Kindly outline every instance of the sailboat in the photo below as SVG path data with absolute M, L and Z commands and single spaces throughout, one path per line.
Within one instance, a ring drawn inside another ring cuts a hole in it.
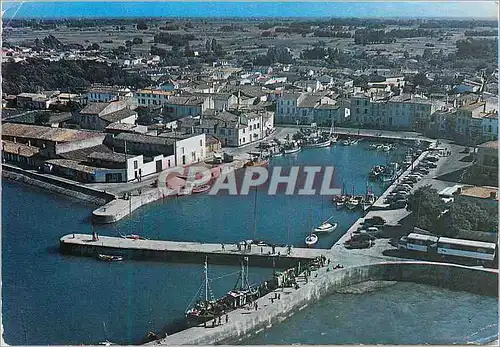
M 190 324 L 196 325 L 207 321 L 212 319 L 216 316 L 215 303 L 212 292 L 209 286 L 208 271 L 207 257 L 206 256 L 204 266 L 204 300 L 198 300 L 192 308 L 186 310 L 185 314 Z M 201 285 L 198 291 L 198 293 L 201 289 Z M 209 290 L 210 292 L 210 301 L 209 298 Z
M 313 229 L 314 232 L 317 233 L 329 233 L 335 230 L 337 226 L 337 223 L 329 223 L 329 222 L 333 217 L 332 215 L 330 218 L 325 221 L 319 226 Z
M 105 340 L 101 342 L 99 342 L 99 345 L 108 346 L 115 345 L 115 344 L 109 341 L 107 337 L 107 331 L 106 326 L 104 321 L 103 324 L 104 333 L 105 337 Z

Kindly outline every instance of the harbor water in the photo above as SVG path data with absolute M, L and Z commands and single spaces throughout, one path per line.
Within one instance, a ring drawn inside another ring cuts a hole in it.
M 454 291 L 415 283 L 400 282 L 393 285 L 370 292 L 334 294 L 296 314 L 282 324 L 276 326 L 242 342 L 242 344 L 254 345 L 273 344 L 360 344 L 434 344 L 445 345 L 475 343 L 486 343 L 498 339 L 498 302 L 496 297 L 489 297 Z
M 333 233 L 320 237 L 319 247 L 329 248 L 362 213 L 334 209 L 330 200 L 320 196 L 269 196 L 263 191 L 258 191 L 256 196 L 217 196 L 203 195 L 160 201 L 141 208 L 130 217 L 112 225 L 92 227 L 88 221 L 94 206 L 8 181 L 2 186 L 2 286 L 4 339 L 7 344 L 37 345 L 58 344 L 95 344 L 106 339 L 119 344 L 139 343 L 148 331 L 163 332 L 182 326 L 184 312 L 203 280 L 203 264 L 188 264 L 140 261 L 127 261 L 116 263 L 101 262 L 96 259 L 60 255 L 57 242 L 61 236 L 70 233 L 90 233 L 94 230 L 103 235 L 112 236 L 134 233 L 153 239 L 223 243 L 227 244 L 254 238 L 276 243 L 303 246 L 305 237 L 311 228 L 333 215 L 339 226 Z M 333 165 L 335 169 L 335 182 L 344 182 L 350 190 L 354 184 L 356 194 L 364 194 L 369 171 L 373 165 L 384 165 L 397 154 L 368 151 L 367 144 L 360 143 L 356 146 L 337 145 L 331 148 L 306 150 L 294 156 L 274 158 L 270 165 Z M 209 275 L 214 296 L 219 297 L 232 288 L 237 278 L 238 266 L 212 266 L 209 259 Z M 251 282 L 259 282 L 271 276 L 272 269 L 249 268 Z M 373 191 L 377 196 L 383 190 L 383 186 L 373 184 Z M 352 333 L 347 329 L 340 333 L 348 337 Z M 321 336 L 318 332 L 315 343 L 322 343 Z M 455 302 L 455 296 L 448 296 L 449 304 Z M 279 330 L 286 331 L 286 322 Z M 354 321 L 364 317 L 350 317 Z M 464 293 L 464 297 L 477 298 Z M 399 148 L 400 155 L 406 149 Z

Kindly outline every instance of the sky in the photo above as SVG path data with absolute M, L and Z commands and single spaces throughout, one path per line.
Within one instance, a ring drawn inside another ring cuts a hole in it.
M 84 18 L 123 17 L 127 18 L 144 17 L 218 17 L 263 18 L 278 17 L 282 18 L 299 17 L 345 17 L 380 18 L 488 18 L 493 19 L 497 18 L 498 5 L 492 1 L 448 1 L 420 2 L 414 1 L 398 2 L 394 1 L 388 2 L 317 2 L 308 0 L 299 2 L 288 1 L 280 2 L 245 2 L 223 1 L 214 2 L 174 1 L 167 2 L 153 1 L 145 2 L 127 1 L 117 2 L 89 1 L 85 2 L 75 1 L 45 1 L 3 2 L 4 19 L 45 18 Z

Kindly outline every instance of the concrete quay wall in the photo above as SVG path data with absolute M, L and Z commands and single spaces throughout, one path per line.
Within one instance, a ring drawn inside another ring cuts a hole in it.
M 152 259 L 177 262 L 184 262 L 203 263 L 206 256 L 210 264 L 238 264 L 244 257 L 248 257 L 250 265 L 255 266 L 285 268 L 295 265 L 299 262 L 305 263 L 320 256 L 329 254 L 328 250 L 301 248 L 293 248 L 290 255 L 286 255 L 286 247 L 276 247 L 276 254 L 271 255 L 272 248 L 268 246 L 253 246 L 250 251 L 238 250 L 235 245 L 226 244 L 223 251 L 220 244 L 189 242 L 181 242 L 157 240 L 136 240 L 119 237 L 100 236 L 98 241 L 93 241 L 91 235 L 83 234 L 68 234 L 60 238 L 60 247 L 61 253 L 92 257 L 96 257 L 98 254 L 119 255 L 127 259 L 148 260 Z
M 313 273 L 308 283 L 303 283 L 298 290 L 287 288 L 281 293 L 281 299 L 270 303 L 270 299 L 275 293 L 271 293 L 257 301 L 259 306 L 258 312 L 247 311 L 240 309 L 229 313 L 229 323 L 213 328 L 194 327 L 153 342 L 149 344 L 184 345 L 201 345 L 234 343 L 269 328 L 274 324 L 278 324 L 310 305 L 333 293 L 340 288 L 367 281 L 407 281 L 428 284 L 447 288 L 494 296 L 498 296 L 498 272 L 450 264 L 423 262 L 391 262 L 387 263 L 378 263 L 367 265 L 327 271 L 323 268 Z
M 75 183 L 68 182 L 67 180 L 59 179 L 25 170 L 8 165 L 2 165 L 2 177 L 11 180 L 34 186 L 85 201 L 101 205 L 115 198 L 115 196 L 106 192 L 97 190 Z
M 170 196 L 168 195 L 160 189 L 156 188 L 146 188 L 148 189 L 143 189 L 141 195 L 131 195 L 129 200 L 121 199 L 115 199 L 93 211 L 92 218 L 95 223 L 104 224 L 114 223 L 127 216 L 140 207 L 155 201 L 170 198 L 175 198 L 175 196 Z M 225 174 L 229 173 L 243 167 L 245 162 L 236 159 L 233 163 L 222 165 L 222 173 Z M 190 197 L 181 197 L 185 199 Z

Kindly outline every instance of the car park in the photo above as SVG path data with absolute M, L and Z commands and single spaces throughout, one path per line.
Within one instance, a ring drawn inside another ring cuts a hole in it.
M 402 200 L 398 200 L 392 203 L 391 204 L 391 208 L 405 208 L 407 204 L 407 200 L 400 199 Z

